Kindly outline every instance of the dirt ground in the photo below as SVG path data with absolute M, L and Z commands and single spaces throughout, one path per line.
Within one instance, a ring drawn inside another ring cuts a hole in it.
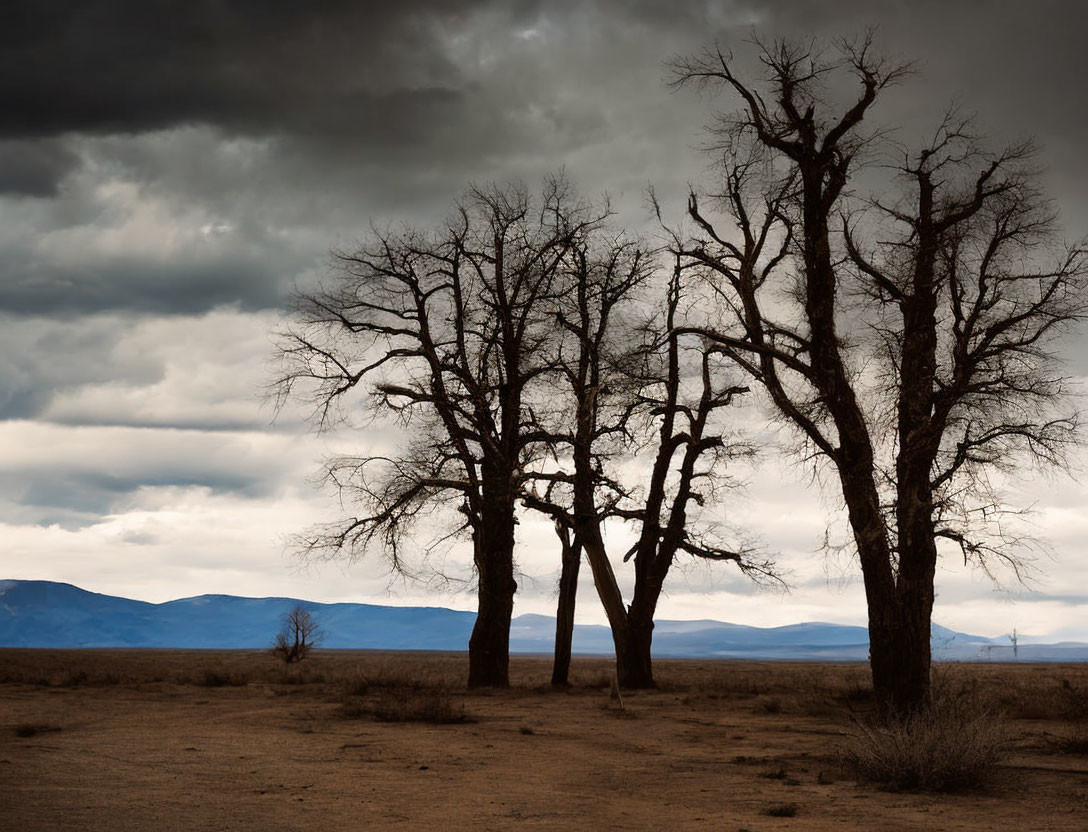
M 514 658 L 510 691 L 467 692 L 462 684 L 467 661 L 460 655 L 326 652 L 286 672 L 264 654 L 241 652 L 0 650 L 0 828 L 15 830 L 218 830 L 507 829 L 922 830 L 1088 830 L 1088 754 L 1071 752 L 1060 740 L 1075 728 L 1062 718 L 1069 693 L 1088 687 L 1088 668 L 1080 666 L 954 666 L 941 672 L 985 691 L 1005 710 L 1015 740 L 991 785 L 962 794 L 940 795 L 887 791 L 854 781 L 839 762 L 843 735 L 871 704 L 865 666 L 742 662 L 660 661 L 658 690 L 613 697 L 607 660 L 575 659 L 573 688 L 557 692 L 546 686 L 551 667 L 545 658 Z

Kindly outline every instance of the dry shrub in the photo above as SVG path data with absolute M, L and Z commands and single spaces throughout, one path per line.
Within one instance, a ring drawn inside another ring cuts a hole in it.
M 1055 739 L 1055 743 L 1062 752 L 1078 754 L 1088 754 L 1088 687 L 1074 683 L 1069 678 L 1062 678 L 1060 685 L 1060 695 L 1062 702 L 1062 713 L 1068 725 L 1067 729 Z
M 356 666 L 340 677 L 340 681 L 348 686 L 356 686 L 365 690 L 396 689 L 433 690 L 446 691 L 463 684 L 462 666 L 443 657 L 422 657 L 414 662 L 412 653 L 403 656 L 379 657 Z
M 781 713 L 783 709 L 782 700 L 777 697 L 772 697 L 761 701 L 761 708 L 765 713 L 773 715 Z
M 841 750 L 843 765 L 860 780 L 895 789 L 941 792 L 957 791 L 982 785 L 993 773 L 1011 740 L 1004 718 L 968 691 L 951 692 L 937 685 L 929 705 L 918 711 L 857 720 L 855 731 L 847 736 Z
M 345 688 L 340 713 L 344 718 L 357 718 L 369 716 L 380 722 L 422 722 L 434 724 L 446 724 L 472 721 L 465 714 L 463 705 L 455 705 L 449 690 L 443 687 L 391 686 L 376 687 L 372 696 L 366 696 L 372 684 L 360 679 L 353 688 Z
M 24 738 L 30 738 L 42 733 L 61 731 L 60 727 L 55 725 L 40 723 L 21 723 L 14 726 L 14 733 L 17 737 Z
M 340 680 L 340 684 L 342 692 L 346 697 L 359 697 L 367 695 L 370 691 L 371 685 L 370 679 L 365 674 L 360 671 L 356 671 L 342 676 Z
M 792 817 L 796 816 L 798 812 L 798 804 L 788 803 L 772 806 L 764 809 L 763 814 L 773 817 Z
M 236 687 L 245 686 L 248 681 L 244 675 L 227 671 L 222 669 L 207 668 L 195 680 L 195 684 L 204 687 L 219 687 L 232 686 Z
M 455 707 L 448 691 L 440 688 L 421 689 L 412 687 L 406 688 L 383 688 L 377 695 L 373 708 L 373 715 L 378 721 L 389 722 L 423 722 L 437 724 L 444 724 L 467 721 L 463 706 Z

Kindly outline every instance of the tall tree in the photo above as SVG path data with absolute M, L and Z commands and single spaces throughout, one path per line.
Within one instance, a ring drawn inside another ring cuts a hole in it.
M 715 523 L 700 523 L 697 515 L 712 502 L 713 493 L 720 485 L 721 463 L 749 451 L 743 444 L 729 441 L 715 415 L 747 390 L 729 381 L 721 349 L 703 338 L 679 335 L 678 318 L 683 297 L 682 274 L 677 267 L 663 285 L 656 278 L 654 257 L 635 242 L 617 242 L 591 257 L 582 249 L 573 257 L 572 289 L 562 295 L 557 319 L 569 337 L 560 365 L 573 406 L 567 429 L 554 435 L 566 453 L 560 470 L 538 475 L 549 484 L 545 495 L 528 494 L 525 504 L 551 515 L 585 553 L 613 634 L 619 683 L 629 689 L 654 686 L 651 652 L 654 618 L 666 578 L 678 555 L 733 562 L 749 575 L 775 579 L 772 563 L 756 560 L 747 548 L 722 546 Z M 604 525 L 609 519 L 626 521 L 635 529 L 636 541 L 622 559 L 633 561 L 634 585 L 630 603 L 626 605 L 605 542 Z M 640 488 L 625 482 L 615 469 L 617 459 L 628 461 L 636 449 L 644 450 L 643 462 L 649 469 Z M 626 321 L 616 319 L 624 306 L 645 308 L 647 302 L 657 312 L 642 328 L 644 337 L 633 341 Z M 640 291 L 655 283 L 663 298 Z M 565 502 L 555 500 L 557 490 L 567 496 Z
M 552 180 L 536 205 L 521 187 L 473 189 L 459 205 L 450 223 L 428 235 L 415 230 L 379 234 L 356 251 L 336 255 L 340 268 L 332 284 L 298 298 L 293 327 L 280 341 L 283 370 L 278 382 L 279 396 L 304 395 L 314 401 L 317 424 L 327 425 L 335 407 L 362 385 L 369 406 L 402 419 L 410 438 L 397 453 L 334 459 L 326 469 L 329 479 L 360 515 L 304 534 L 300 546 L 306 554 L 355 557 L 374 544 L 384 547 L 394 568 L 404 568 L 401 551 L 418 518 L 456 505 L 461 515 L 452 532 L 471 538 L 478 589 L 478 614 L 469 645 L 469 686 L 508 686 L 509 629 L 516 588 L 514 558 L 515 512 L 523 469 L 539 440 L 539 431 L 526 400 L 527 388 L 553 365 L 548 345 L 554 328 L 548 315 L 557 275 L 578 236 L 598 223 L 561 180 Z
M 1053 339 L 1085 311 L 1084 250 L 1054 251 L 1053 220 L 1027 170 L 1023 146 L 987 156 L 963 124 L 947 119 L 924 149 L 903 155 L 898 191 L 876 201 L 874 209 L 886 219 L 871 252 L 858 240 L 859 217 L 847 218 L 845 198 L 861 152 L 877 134 L 862 132 L 862 123 L 881 92 L 907 71 L 876 56 L 869 37 L 839 44 L 839 60 L 827 61 L 796 42 L 782 41 L 762 47 L 768 93 L 740 81 L 729 57 L 717 52 L 676 63 L 676 83 L 719 84 L 740 97 L 743 109 L 721 126 L 726 161 L 722 204 L 734 229 L 719 229 L 693 192 L 688 211 L 700 232 L 682 249 L 690 264 L 705 270 L 729 320 L 697 330 L 723 347 L 765 387 L 779 411 L 832 466 L 838 477 L 865 584 L 874 688 L 885 706 L 912 710 L 928 700 L 930 680 L 930 626 L 939 538 L 955 541 L 965 558 L 1016 557 L 973 521 L 993 517 L 1001 502 L 985 489 L 987 468 L 1010 470 L 1023 459 L 1059 463 L 1062 449 L 1075 438 L 1076 419 L 1062 399 L 1063 381 L 1054 366 Z M 845 72 L 855 77 L 859 93 L 837 114 L 820 94 L 828 81 Z M 878 334 L 875 343 L 859 334 L 866 328 Z

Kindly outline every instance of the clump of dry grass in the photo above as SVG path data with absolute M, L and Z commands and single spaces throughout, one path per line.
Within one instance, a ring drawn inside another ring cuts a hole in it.
M 763 810 L 763 814 L 772 817 L 795 817 L 798 812 L 798 804 L 788 803 L 786 804 L 780 804 L 768 807 Z
M 195 684 L 206 687 L 223 687 L 230 686 L 237 687 L 244 686 L 249 682 L 244 675 L 217 668 L 207 668 L 195 680 Z
M 378 694 L 372 706 L 372 712 L 375 719 L 384 722 L 423 722 L 435 724 L 444 724 L 468 721 L 463 706 L 455 706 L 449 691 L 439 688 L 391 687 L 382 689 Z
M 340 715 L 346 718 L 371 717 L 380 722 L 422 722 L 434 724 L 444 724 L 473 721 L 466 716 L 463 705 L 455 705 L 449 686 L 438 683 L 434 680 L 412 680 L 406 683 L 397 683 L 385 676 L 367 676 L 360 672 L 343 679 L 341 687 L 341 700 Z
M 343 695 L 347 697 L 359 697 L 367 695 L 370 691 L 371 686 L 371 682 L 368 676 L 361 671 L 355 670 L 356 671 L 344 674 L 340 679 L 340 684 Z
M 1074 683 L 1069 678 L 1062 678 L 1060 686 L 1060 696 L 1063 702 L 1062 712 L 1068 727 L 1055 740 L 1055 745 L 1063 752 L 1075 754 L 1088 754 L 1088 687 Z
M 904 714 L 892 714 L 857 721 L 855 730 L 846 737 L 841 749 L 842 764 L 860 780 L 895 789 L 940 792 L 952 792 L 979 786 L 986 782 L 994 772 L 1011 740 L 1004 718 L 975 695 L 963 690 L 953 693 L 937 685 L 930 703 L 920 710 Z
M 52 724 L 36 723 L 21 723 L 14 726 L 14 733 L 17 737 L 24 738 L 30 738 L 42 733 L 61 731 L 60 727 Z

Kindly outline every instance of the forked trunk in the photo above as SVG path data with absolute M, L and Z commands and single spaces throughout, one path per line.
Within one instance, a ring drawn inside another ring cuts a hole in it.
M 585 541 L 585 551 L 593 576 L 594 584 L 607 616 L 612 636 L 616 660 L 616 674 L 622 686 L 627 675 L 627 669 L 630 663 L 627 649 L 629 628 L 628 615 L 623 602 L 622 594 L 609 561 L 599 531 L 599 527 L 595 519 L 582 525 L 586 532 Z

